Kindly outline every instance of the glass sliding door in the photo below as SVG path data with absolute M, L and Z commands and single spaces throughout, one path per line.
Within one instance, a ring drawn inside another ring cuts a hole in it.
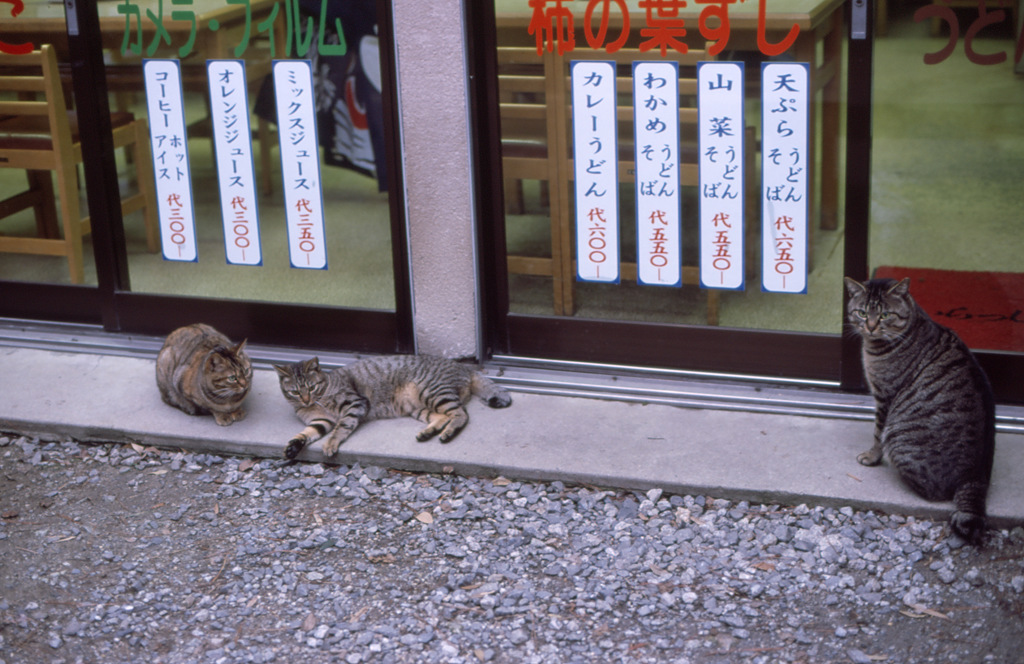
M 476 37 L 475 62 L 483 79 L 493 83 L 475 117 L 483 148 L 498 153 L 480 217 L 497 221 L 483 227 L 482 250 L 495 257 L 483 267 L 491 285 L 491 343 L 498 354 L 821 381 L 863 390 L 857 339 L 843 334 L 843 276 L 909 276 L 931 316 L 961 332 L 988 370 L 1000 400 L 1022 401 L 1021 231 L 1024 88 L 1014 70 L 1021 67 L 1022 37 L 1011 9 L 997 3 L 951 9 L 945 3 L 880 6 L 869 2 L 766 0 L 721 11 L 681 3 L 529 2 L 496 0 L 473 13 L 474 25 L 495 24 L 495 33 Z M 722 88 L 724 79 L 689 80 L 708 63 L 743 65 L 742 149 L 753 164 L 743 171 L 743 287 L 715 289 L 701 245 L 723 228 L 708 222 L 703 209 L 722 182 L 695 184 L 681 172 L 679 283 L 655 287 L 637 276 L 635 265 L 651 257 L 643 250 L 648 215 L 638 212 L 644 191 L 638 165 L 645 158 L 637 122 L 647 97 L 629 85 L 637 61 L 672 62 L 678 73 L 681 166 L 690 158 L 700 177 L 720 167 L 725 151 L 708 138 L 716 120 L 739 117 L 702 105 L 700 95 Z M 573 97 L 571 69 L 579 62 L 610 62 L 621 84 L 615 94 L 617 133 L 597 134 L 585 122 L 581 126 L 573 103 L 587 104 L 586 118 L 594 119 L 601 95 Z M 580 194 L 598 190 L 577 168 L 580 158 L 596 173 L 604 163 L 618 164 L 617 199 L 609 214 L 596 204 L 579 212 Z M 587 279 L 579 267 L 614 234 L 618 255 L 614 279 Z M 796 147 L 779 142 L 797 127 L 788 113 L 804 104 L 801 69 L 808 77 L 806 142 Z M 786 202 L 806 200 L 806 226 L 793 226 Z M 778 289 L 777 272 L 795 267 L 798 289 Z M 697 125 L 683 108 L 697 95 Z M 805 263 L 788 261 L 793 250 L 806 248 Z M 610 144 L 615 146 L 599 159 L 586 151 Z M 586 211 L 600 209 L 600 228 Z
M 123 330 L 162 334 L 181 324 L 202 320 L 254 341 L 384 351 L 409 349 L 411 336 L 401 196 L 395 155 L 394 75 L 389 4 L 375 0 L 331 4 L 325 0 L 228 2 L 224 0 L 194 0 L 179 6 L 147 0 L 69 8 L 82 23 L 77 35 L 66 35 L 63 5 L 29 5 L 20 35 L 33 44 L 52 37 L 62 45 L 62 73 L 70 87 L 83 61 L 96 63 L 108 97 L 89 92 L 77 105 L 115 119 L 129 115 L 147 123 L 148 159 L 140 166 L 131 155 L 118 156 L 116 178 L 122 187 L 144 179 L 154 190 L 156 239 L 137 213 L 93 219 L 93 228 L 108 232 L 102 246 L 86 245 L 85 283 L 99 284 L 104 294 L 104 322 Z M 53 258 L 3 258 L 0 279 L 55 284 L 74 282 Z M 94 275 L 108 269 L 108 283 Z
M 381 55 L 376 2 L 325 3 L 305 0 L 286 7 L 276 0 L 256 0 L 246 5 L 207 0 L 191 4 L 198 28 L 186 53 L 188 33 L 171 31 L 170 45 L 158 42 L 153 58 L 163 54 L 180 83 L 180 92 L 162 87 L 163 72 L 147 76 L 143 64 L 153 44 L 143 31 L 141 54 L 120 52 L 109 69 L 126 80 L 118 89 L 120 99 L 160 128 L 175 121 L 177 129 L 154 135 L 157 184 L 182 199 L 181 226 L 193 248 L 179 256 L 177 234 L 168 232 L 161 255 L 132 253 L 129 264 L 133 292 L 387 310 L 395 310 L 388 178 L 382 108 Z M 162 209 L 170 217 L 179 208 Z M 237 140 L 240 131 L 252 140 Z M 188 170 L 178 166 L 187 159 Z
M 957 11 L 938 5 L 895 7 L 887 18 L 887 34 L 875 42 L 872 166 L 872 199 L 869 260 L 872 274 L 912 279 L 911 290 L 936 320 L 957 330 L 973 349 L 1024 352 L 1024 231 L 1022 227 L 1024 150 L 1024 81 L 1014 71 L 1017 36 L 1011 9 L 968 7 Z
M 72 84 L 71 50 L 63 3 L 29 3 L 0 13 L 0 195 L 0 317 L 57 319 L 74 323 L 98 324 L 102 319 L 102 298 L 98 284 L 112 284 L 110 265 L 97 262 L 97 246 L 108 244 L 107 205 L 120 215 L 122 197 L 135 198 L 142 190 L 143 182 L 128 163 L 142 142 L 134 140 L 133 117 L 110 118 L 104 113 L 102 123 L 90 107 L 83 110 L 82 88 Z M 133 236 L 145 238 L 147 223 L 135 199 L 124 213 Z M 110 128 L 103 133 L 87 129 L 103 124 Z M 101 164 L 97 157 L 102 151 L 106 155 Z
M 845 226 L 843 207 L 845 34 L 843 0 L 767 0 L 765 17 L 758 17 L 758 5 L 731 4 L 717 12 L 692 3 L 527 2 L 523 0 L 494 0 L 479 17 L 495 24 L 490 75 L 496 86 L 494 129 L 501 156 L 500 203 L 487 211 L 502 220 L 491 238 L 503 264 L 495 270 L 497 342 L 508 353 L 568 359 L 645 364 L 702 371 L 764 372 L 816 380 L 838 380 Z M 571 69 L 596 61 L 613 63 L 615 131 L 598 137 L 591 131 L 587 98 L 577 91 Z M 673 83 L 669 115 L 656 121 L 678 126 L 678 139 L 645 134 L 645 108 L 657 95 L 636 72 L 640 62 L 671 68 Z M 609 187 L 590 182 L 588 173 L 614 169 L 616 200 L 609 206 L 588 197 Z M 609 279 L 588 274 L 591 256 L 600 256 L 614 249 Z M 733 89 L 727 106 L 715 106 L 715 91 Z M 667 279 L 650 276 L 649 266 L 672 266 Z M 783 358 L 793 347 L 806 350 L 799 358 Z
M 955 8 L 941 4 L 890 5 L 888 16 L 880 17 L 885 33 L 875 39 L 872 116 L 873 124 L 868 272 L 872 276 L 911 279 L 910 292 L 934 320 L 955 330 L 981 359 L 1002 399 L 1020 400 L 1024 391 L 1020 379 L 1024 366 L 1024 236 L 1022 225 L 1024 150 L 1024 81 L 1019 73 L 1023 41 L 1016 15 L 1018 7 L 1000 3 L 972 3 Z

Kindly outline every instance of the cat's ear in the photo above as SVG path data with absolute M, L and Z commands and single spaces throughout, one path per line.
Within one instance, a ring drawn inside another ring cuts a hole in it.
M 859 282 L 849 277 L 844 277 L 844 282 L 848 293 L 852 297 L 866 292 L 866 287 Z
M 289 377 L 290 373 L 288 366 L 275 364 L 273 366 L 276 371 L 280 377 Z
M 211 370 L 216 370 L 228 363 L 224 357 L 231 351 L 228 348 L 218 345 L 206 356 L 206 366 Z
M 887 295 L 900 296 L 900 297 L 905 296 L 909 293 L 910 279 L 908 276 L 888 289 Z
M 314 356 L 314 357 L 304 361 L 301 364 L 302 369 L 309 372 L 320 371 L 319 361 L 318 357 Z
M 241 355 L 244 351 L 247 344 L 247 339 L 245 339 L 237 345 L 232 349 L 232 352 L 237 355 Z

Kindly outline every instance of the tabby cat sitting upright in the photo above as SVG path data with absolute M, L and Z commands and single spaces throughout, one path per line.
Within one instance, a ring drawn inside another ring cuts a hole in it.
M 163 401 L 191 415 L 213 414 L 217 425 L 227 426 L 246 417 L 243 402 L 250 389 L 252 376 L 251 361 L 244 352 L 246 341 L 235 345 L 225 336 L 207 324 L 194 324 L 174 330 L 166 339 L 156 361 L 156 379 Z
M 275 365 L 283 394 L 306 427 L 289 441 L 285 449 L 285 457 L 294 459 L 305 446 L 326 435 L 323 450 L 327 456 L 334 455 L 339 446 L 362 422 L 378 419 L 412 416 L 429 425 L 417 434 L 417 440 L 425 441 L 438 434 L 442 444 L 449 441 L 469 422 L 464 406 L 474 393 L 493 409 L 511 405 L 511 398 L 507 391 L 470 367 L 444 358 L 428 356 L 397 355 L 368 358 L 331 371 L 322 371 L 317 357 L 290 365 Z
M 875 446 L 857 457 L 861 465 L 877 465 L 884 455 L 912 489 L 927 500 L 954 500 L 955 508 L 951 518 L 952 529 L 966 540 L 978 542 L 985 530 L 985 507 L 995 447 L 994 397 L 986 376 L 966 345 L 952 331 L 932 321 L 909 295 L 909 280 L 875 279 L 862 284 L 846 277 L 848 320 L 863 339 L 862 357 L 867 382 L 876 402 Z

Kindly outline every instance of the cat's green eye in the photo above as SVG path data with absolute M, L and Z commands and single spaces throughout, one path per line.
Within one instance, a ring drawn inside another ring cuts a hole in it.
M 867 315 L 866 311 L 862 309 L 857 309 L 853 311 L 855 312 L 854 313 L 857 317 L 862 319 L 866 319 Z
M 884 320 L 892 316 L 892 312 L 882 312 L 879 317 L 880 320 Z

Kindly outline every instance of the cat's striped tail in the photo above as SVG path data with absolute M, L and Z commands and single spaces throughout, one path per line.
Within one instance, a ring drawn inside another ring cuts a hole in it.
M 482 374 L 475 373 L 471 381 L 471 389 L 473 394 L 477 396 L 491 408 L 502 408 L 510 406 L 512 402 L 511 396 L 507 390 Z
M 334 428 L 335 423 L 327 419 L 319 418 L 311 421 L 302 431 L 291 438 L 286 446 L 284 454 L 286 458 L 293 459 L 308 445 L 321 438 Z
M 974 543 L 979 543 L 985 531 L 986 525 L 986 518 L 985 507 L 988 488 L 988 483 L 979 481 L 968 481 L 959 486 L 954 495 L 955 510 L 951 517 L 951 526 L 954 532 L 965 540 Z

